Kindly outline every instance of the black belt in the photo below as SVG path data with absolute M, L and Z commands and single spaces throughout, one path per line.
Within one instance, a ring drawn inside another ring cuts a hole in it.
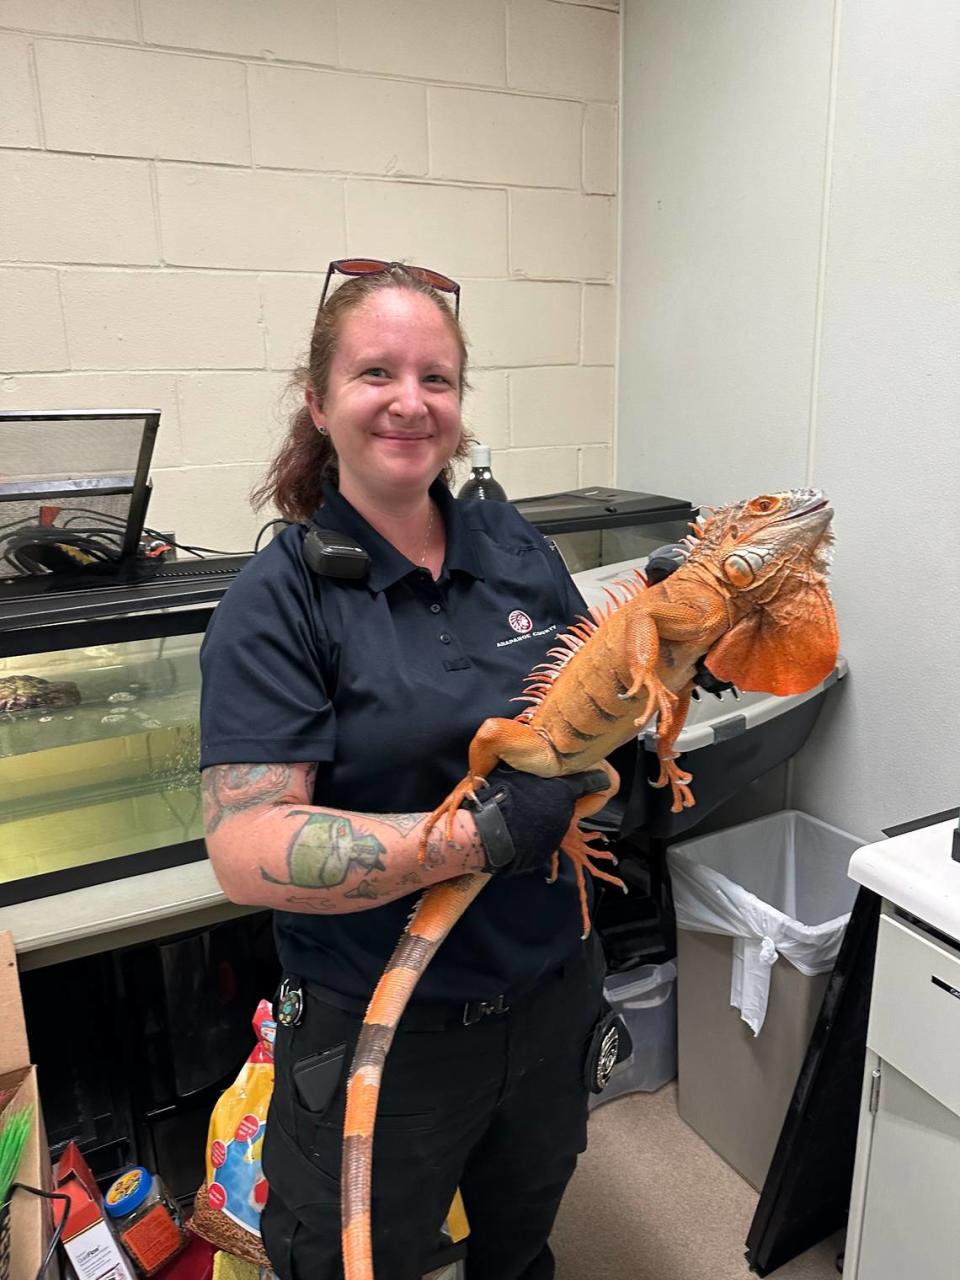
M 462 1002 L 426 1001 L 409 1004 L 401 1018 L 401 1028 L 409 1030 L 429 1030 L 444 1029 L 454 1026 L 472 1026 L 488 1015 L 502 1015 L 555 979 L 561 977 L 568 966 L 562 965 L 540 976 L 534 983 L 489 998 Z M 296 978 L 286 978 L 283 985 L 295 993 L 298 986 L 319 1002 L 351 1014 L 364 1016 L 370 1001 L 350 997 L 309 980 L 298 983 Z M 280 999 L 283 1000 L 283 986 Z

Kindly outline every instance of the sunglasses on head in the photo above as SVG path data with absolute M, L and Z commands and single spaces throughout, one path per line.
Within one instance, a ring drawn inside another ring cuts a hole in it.
M 350 276 L 361 276 L 378 274 L 396 267 L 401 269 L 419 281 L 445 293 L 451 293 L 454 297 L 455 316 L 459 316 L 460 285 L 448 277 L 430 269 L 397 262 L 357 258 L 331 261 L 329 265 L 320 301 L 319 308 L 323 307 L 327 296 L 331 278 L 334 273 Z

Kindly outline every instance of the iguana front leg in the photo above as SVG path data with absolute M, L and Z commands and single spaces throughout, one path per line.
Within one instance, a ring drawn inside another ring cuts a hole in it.
M 673 748 L 685 721 L 691 700 L 693 685 L 692 680 L 678 695 L 668 715 L 661 715 L 658 721 L 656 740 L 657 755 L 660 762 L 660 773 L 657 780 L 650 783 L 655 787 L 671 786 L 673 795 L 672 813 L 679 813 L 684 807 L 692 807 L 695 801 L 688 784 L 692 781 L 692 775 L 682 770 L 674 763 L 678 754 Z
M 437 822 L 446 817 L 448 838 L 452 835 L 452 823 L 456 812 L 465 797 L 476 799 L 475 788 L 485 785 L 486 777 L 501 761 L 520 771 L 544 778 L 561 776 L 564 771 L 563 762 L 550 742 L 530 726 L 509 719 L 489 718 L 481 726 L 470 745 L 468 758 L 469 772 L 430 816 L 424 826 L 419 856 L 421 861 L 425 858 L 427 837 Z M 625 890 L 624 882 L 594 866 L 590 858 L 616 860 L 609 851 L 593 849 L 578 828 L 579 818 L 598 812 L 619 787 L 619 777 L 606 761 L 600 760 L 596 766 L 605 770 L 609 779 L 608 787 L 577 799 L 570 825 L 559 846 L 573 863 L 581 906 L 585 937 L 590 928 L 584 871 L 599 879 L 607 880 Z M 557 871 L 557 853 L 552 863 L 554 879 Z
M 661 641 L 708 646 L 714 639 L 728 631 L 732 621 L 727 600 L 704 595 L 690 582 L 675 582 L 673 578 L 669 578 L 653 589 L 661 593 L 658 598 L 645 603 L 646 610 L 656 627 Z M 687 598 L 693 590 L 693 600 Z
M 638 729 L 643 727 L 655 711 L 659 713 L 661 720 L 669 716 L 677 700 L 675 695 L 669 691 L 656 673 L 660 652 L 661 639 L 656 622 L 649 612 L 636 608 L 627 615 L 624 639 L 626 647 L 626 660 L 631 678 L 630 686 L 619 696 L 624 700 L 639 697 L 644 690 L 647 696 L 642 710 L 633 722 Z
M 503 760 L 513 764 L 515 759 L 523 760 L 514 767 L 546 777 L 556 776 L 560 771 L 552 749 L 540 736 L 527 727 L 512 720 L 500 718 L 488 718 L 481 725 L 470 744 L 468 755 L 468 773 L 453 789 L 441 805 L 431 813 L 423 832 L 419 857 L 420 862 L 425 861 L 427 837 L 437 822 L 446 816 L 446 838 L 452 840 L 455 815 L 466 797 L 476 802 L 476 788 L 486 785 L 486 776 Z M 539 767 L 528 768 L 528 762 Z

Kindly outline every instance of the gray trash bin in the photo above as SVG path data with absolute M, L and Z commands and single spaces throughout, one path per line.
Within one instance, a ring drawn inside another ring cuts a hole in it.
M 606 1088 L 598 1094 L 591 1093 L 588 1101 L 590 1109 L 628 1093 L 656 1091 L 677 1076 L 676 962 L 670 960 L 662 964 L 646 964 L 608 976 L 604 984 L 604 994 L 611 1007 L 624 1020 L 633 1044 L 632 1055 L 614 1068 Z
M 863 840 L 793 809 L 671 846 L 667 853 L 677 917 L 678 1107 L 679 1115 L 756 1189 L 764 1182 L 857 891 L 846 875 L 850 857 Z

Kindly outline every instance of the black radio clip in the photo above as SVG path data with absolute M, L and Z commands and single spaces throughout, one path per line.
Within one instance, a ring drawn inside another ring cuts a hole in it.
M 359 581 L 364 580 L 368 575 L 371 561 L 367 552 L 358 544 L 340 533 L 311 526 L 305 536 L 303 546 L 304 561 L 312 572 L 320 576 Z

